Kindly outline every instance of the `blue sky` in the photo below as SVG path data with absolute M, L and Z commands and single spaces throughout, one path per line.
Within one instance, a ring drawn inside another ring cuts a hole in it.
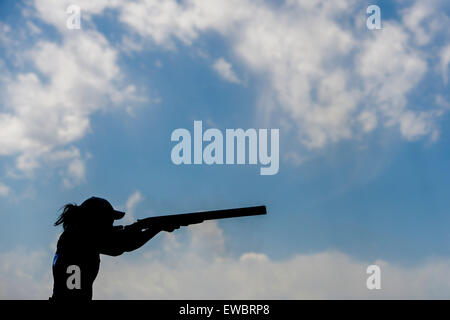
M 0 213 L 0 252 L 46 252 L 40 262 L 44 264 L 60 230 L 52 226 L 59 208 L 67 202 L 80 202 L 92 195 L 105 197 L 116 207 L 132 210 L 133 218 L 191 211 L 265 204 L 269 214 L 265 217 L 220 222 L 212 228 L 221 234 L 227 257 L 238 259 L 249 253 L 259 253 L 274 263 L 325 252 L 339 252 L 366 265 L 381 260 L 401 268 L 419 268 L 432 259 L 450 259 L 449 208 L 450 177 L 448 64 L 450 60 L 449 7 L 444 1 L 432 1 L 428 8 L 415 1 L 342 2 L 340 9 L 324 1 L 274 2 L 244 1 L 235 13 L 231 3 L 198 1 L 178 2 L 134 2 L 135 10 L 121 1 L 100 1 L 95 5 L 80 0 L 82 30 L 68 30 L 65 25 L 67 4 L 38 0 L 26 2 L 3 1 L 0 5 L 0 112 L 4 129 L 0 129 Z M 274 176 L 259 176 L 259 166 L 175 166 L 170 159 L 172 131 L 180 127 L 193 131 L 193 120 L 202 120 L 205 128 L 280 128 L 280 171 Z M 383 30 L 367 30 L 365 9 L 371 3 L 381 7 Z M 139 252 L 126 259 L 137 262 L 146 251 L 164 246 L 167 239 L 160 235 Z M 235 82 L 213 67 L 220 57 L 229 63 Z M 180 230 L 180 241 L 191 234 L 190 230 Z M 99 87 L 89 89 L 92 78 Z M 297 297 L 287 291 L 282 297 Z M 31 97 L 10 99 L 27 94 Z M 129 202 L 134 194 L 138 201 Z

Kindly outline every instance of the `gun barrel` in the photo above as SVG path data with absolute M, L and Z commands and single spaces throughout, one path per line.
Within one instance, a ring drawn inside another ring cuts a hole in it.
M 218 210 L 177 214 L 163 216 L 151 217 L 140 220 L 137 222 L 144 225 L 162 222 L 171 222 L 178 223 L 182 225 L 196 223 L 207 220 L 213 220 L 220 219 L 241 217 L 248 216 L 263 215 L 267 213 L 265 205 L 261 206 L 258 206 L 239 208 Z

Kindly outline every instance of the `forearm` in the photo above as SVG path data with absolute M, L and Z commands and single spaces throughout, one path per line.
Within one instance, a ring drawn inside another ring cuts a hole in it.
M 150 228 L 142 231 L 140 230 L 133 231 L 133 235 L 130 235 L 129 241 L 127 241 L 127 246 L 124 250 L 128 252 L 133 251 L 141 247 L 152 238 L 162 230 L 159 228 Z
M 154 225 L 143 230 L 141 224 L 137 223 L 132 224 L 124 227 L 118 226 L 118 230 L 112 233 L 110 238 L 103 241 L 99 251 L 100 253 L 114 256 L 118 256 L 124 252 L 131 252 L 141 247 L 161 231 L 171 232 L 174 230 L 179 228 L 180 226 L 176 224 Z

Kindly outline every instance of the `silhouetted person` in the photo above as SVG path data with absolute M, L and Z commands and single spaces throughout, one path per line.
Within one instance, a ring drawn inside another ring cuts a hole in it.
M 151 226 L 143 230 L 141 226 L 136 223 L 126 226 L 113 226 L 114 220 L 121 219 L 125 213 L 115 210 L 107 200 L 95 197 L 90 197 L 79 206 L 72 204 L 65 205 L 63 211 L 55 223 L 55 227 L 62 224 L 64 230 L 58 241 L 56 253 L 53 262 L 53 273 L 54 283 L 52 300 L 60 300 L 75 299 L 88 300 L 92 299 L 92 287 L 99 270 L 100 262 L 100 253 L 112 256 L 118 256 L 125 252 L 129 252 L 139 248 L 161 231 L 171 232 L 181 226 L 172 222 Z M 69 279 L 76 276 L 78 271 L 79 281 L 78 285 L 75 278 Z

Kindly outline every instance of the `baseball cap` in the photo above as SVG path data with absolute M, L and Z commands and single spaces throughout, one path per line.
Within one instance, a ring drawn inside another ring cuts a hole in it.
M 86 209 L 100 212 L 103 214 L 109 215 L 111 217 L 115 220 L 121 219 L 125 214 L 125 212 L 119 211 L 114 209 L 110 203 L 106 200 L 102 198 L 96 197 L 91 197 L 83 202 L 80 206 Z

